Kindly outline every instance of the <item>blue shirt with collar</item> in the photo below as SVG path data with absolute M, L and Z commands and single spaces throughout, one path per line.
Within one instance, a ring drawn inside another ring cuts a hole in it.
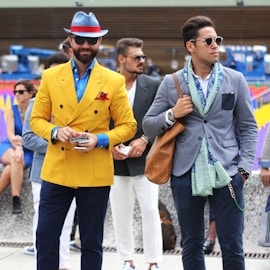
M 74 82 L 78 101 L 79 103 L 81 99 L 84 94 L 88 82 L 89 76 L 90 78 L 91 71 L 95 63 L 95 58 L 92 62 L 88 67 L 84 75 L 80 78 L 79 75 L 78 70 L 73 57 L 72 60 L 72 69 L 74 80 Z

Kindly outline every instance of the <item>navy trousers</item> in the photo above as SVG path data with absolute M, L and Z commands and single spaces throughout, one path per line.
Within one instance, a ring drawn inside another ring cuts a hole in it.
M 171 181 L 171 187 L 180 225 L 183 248 L 182 255 L 182 259 L 184 270 L 206 270 L 205 266 L 203 246 L 205 232 L 204 221 L 204 210 L 207 199 L 215 216 L 216 226 L 217 233 L 222 253 L 223 270 L 245 270 L 243 247 L 242 238 L 244 226 L 244 212 L 239 209 L 244 207 L 243 188 L 243 181 L 240 174 L 235 175 L 231 183 L 236 197 L 237 203 L 232 199 L 228 186 L 218 189 L 214 189 L 213 195 L 208 197 L 192 196 L 191 183 L 191 171 L 180 177 L 172 176 Z
M 110 186 L 100 187 L 83 187 L 76 189 L 62 186 L 43 181 L 40 195 L 39 216 L 38 225 L 36 233 L 37 261 L 37 270 L 59 270 L 59 240 L 64 222 L 67 213 L 73 198 L 75 197 L 77 206 L 80 233 L 81 247 L 81 270 L 101 270 L 102 266 L 102 258 L 103 252 L 102 248 L 104 224 L 110 189 Z

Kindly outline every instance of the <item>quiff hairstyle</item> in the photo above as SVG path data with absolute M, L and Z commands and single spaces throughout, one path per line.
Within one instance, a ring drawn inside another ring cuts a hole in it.
M 210 27 L 215 28 L 214 22 L 208 17 L 204 16 L 194 16 L 196 17 L 192 17 L 186 21 L 182 27 L 182 35 L 185 48 L 186 48 L 186 42 L 192 39 L 196 39 L 198 36 L 198 31 L 202 28 L 206 27 Z
M 123 39 L 119 39 L 116 44 L 116 50 L 117 58 L 120 55 L 126 56 L 127 52 L 129 48 L 130 47 L 143 48 L 143 40 L 136 38 L 121 38 Z

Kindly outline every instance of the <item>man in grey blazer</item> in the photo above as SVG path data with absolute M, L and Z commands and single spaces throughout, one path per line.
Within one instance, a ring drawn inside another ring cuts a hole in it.
M 183 118 L 186 124 L 186 130 L 177 136 L 171 180 L 171 187 L 180 225 L 183 247 L 182 258 L 184 270 L 204 270 L 205 266 L 203 249 L 204 235 L 204 211 L 205 203 L 208 199 L 215 216 L 217 232 L 222 252 L 224 270 L 245 270 L 242 236 L 244 227 L 244 213 L 243 186 L 253 167 L 257 142 L 257 125 L 253 113 L 248 86 L 242 74 L 231 69 L 222 66 L 219 62 L 219 46 L 224 38 L 217 36 L 214 24 L 210 18 L 203 16 L 197 16 L 189 19 L 182 27 L 182 33 L 184 45 L 191 57 L 188 58 L 184 67 L 176 73 L 185 97 L 178 98 L 172 75 L 166 75 L 160 86 L 154 101 L 143 121 L 143 128 L 147 136 L 153 137 L 161 134 L 171 127 L 178 118 Z
M 262 151 L 262 156 L 260 157 L 259 164 L 261 168 L 260 170 L 260 174 L 263 185 L 266 187 L 270 186 L 270 145 L 270 125 L 269 123 L 267 129 L 266 134 L 264 140 Z M 270 205 L 268 205 L 268 209 L 270 209 Z
M 40 197 L 40 193 L 42 181 L 40 177 L 40 174 L 44 160 L 45 154 L 47 150 L 48 142 L 42 138 L 33 133 L 30 127 L 30 123 L 29 122 L 35 98 L 30 100 L 26 113 L 23 128 L 23 132 L 22 136 L 23 140 L 23 145 L 30 149 L 34 152 L 33 160 L 30 172 L 30 179 L 32 187 L 33 201 L 34 212 L 33 221 L 33 246 L 26 246 L 24 249 L 24 253 L 27 255 L 35 255 L 36 247 L 35 249 L 36 239 L 36 230 L 38 221 L 39 207 Z M 59 262 L 59 270 L 64 270 L 69 269 L 69 252 L 70 236 L 72 228 L 75 210 L 76 207 L 75 200 L 73 200 L 65 220 L 60 239 Z M 47 63 L 48 68 L 67 62 L 69 59 L 64 53 L 58 52 L 49 57 Z
M 136 38 L 123 38 L 118 41 L 116 48 L 117 58 L 119 65 L 119 72 L 126 78 L 126 87 L 130 103 L 133 109 L 134 115 L 137 122 L 137 131 L 133 139 L 117 146 L 112 150 L 114 161 L 115 170 L 114 177 L 114 184 L 111 188 L 110 195 L 110 199 L 117 250 L 121 260 L 123 261 L 123 270 L 137 270 L 134 260 L 133 217 L 134 211 L 135 197 L 138 201 L 141 210 L 142 220 L 145 262 L 149 264 L 149 270 L 159 269 L 158 264 L 161 260 L 162 254 L 162 236 L 159 212 L 158 209 L 158 186 L 148 181 L 144 174 L 145 163 L 145 159 L 150 147 L 150 142 L 148 137 L 143 133 L 142 126 L 142 121 L 145 114 L 152 103 L 161 80 L 142 74 L 145 57 L 143 53 L 143 41 Z

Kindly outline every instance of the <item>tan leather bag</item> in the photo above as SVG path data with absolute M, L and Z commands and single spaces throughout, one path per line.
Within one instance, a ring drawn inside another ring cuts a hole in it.
M 185 130 L 185 124 L 177 120 L 174 125 L 163 134 L 156 137 L 146 158 L 145 170 L 145 174 L 148 180 L 156 184 L 163 184 L 167 183 L 171 176 L 172 167 L 176 136 Z M 181 88 L 178 80 L 175 73 L 173 73 L 173 78 L 180 98 L 183 96 Z

